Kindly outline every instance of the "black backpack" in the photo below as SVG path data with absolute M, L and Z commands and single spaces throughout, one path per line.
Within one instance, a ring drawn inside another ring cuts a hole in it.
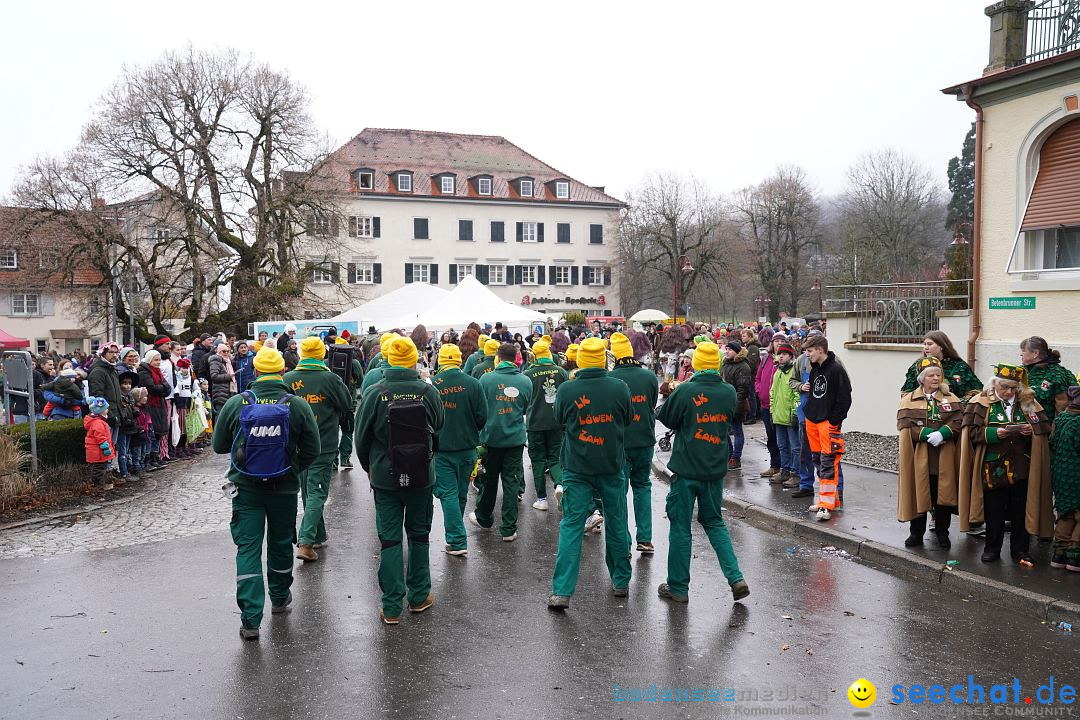
M 387 451 L 391 466 L 390 473 L 392 481 L 401 489 L 416 489 L 428 486 L 430 463 L 438 445 L 438 436 L 428 423 L 426 409 L 421 399 L 390 399 L 387 392 L 383 396 L 387 404 L 388 444 Z
M 351 387 L 356 384 L 358 378 L 354 377 L 352 361 L 356 358 L 356 350 L 353 346 L 336 344 L 328 346 L 327 360 L 327 364 L 330 370 L 341 378 L 347 385 Z

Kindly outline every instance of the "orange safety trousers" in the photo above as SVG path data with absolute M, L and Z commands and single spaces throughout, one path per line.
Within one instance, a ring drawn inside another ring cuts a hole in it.
M 841 458 L 845 450 L 844 439 L 839 427 L 826 421 L 818 422 L 806 420 L 806 433 L 818 475 L 818 493 L 816 500 L 818 506 L 833 510 L 838 506 L 838 482 Z

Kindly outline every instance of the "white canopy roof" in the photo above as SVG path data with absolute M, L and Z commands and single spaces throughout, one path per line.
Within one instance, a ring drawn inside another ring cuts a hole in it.
M 356 307 L 331 319 L 335 321 L 357 321 L 375 326 L 380 332 L 397 327 L 413 327 L 417 324 L 415 318 L 410 324 L 407 318 L 411 315 L 415 317 L 429 308 L 439 305 L 451 292 L 425 283 L 411 283 Z
M 544 313 L 515 305 L 504 301 L 469 274 L 463 278 L 451 292 L 422 307 L 420 303 L 416 303 L 414 312 L 402 314 L 390 326 L 408 329 L 422 323 L 428 331 L 439 332 L 451 327 L 460 332 L 472 321 L 480 323 L 500 321 L 512 331 L 527 333 L 533 324 L 545 322 L 548 318 Z

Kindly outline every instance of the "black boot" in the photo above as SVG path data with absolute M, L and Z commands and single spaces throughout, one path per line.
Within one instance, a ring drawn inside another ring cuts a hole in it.
M 926 529 L 927 519 L 925 513 L 912 519 L 909 524 L 909 536 L 904 542 L 905 547 L 923 546 L 923 539 Z

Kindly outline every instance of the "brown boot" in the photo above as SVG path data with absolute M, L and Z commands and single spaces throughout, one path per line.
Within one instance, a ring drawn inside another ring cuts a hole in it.
M 779 474 L 781 471 L 779 468 L 772 467 L 760 473 L 759 476 L 765 478 L 771 478 Z
M 319 557 L 317 552 L 313 549 L 311 545 L 301 544 L 297 546 L 296 557 L 306 561 L 316 561 Z

